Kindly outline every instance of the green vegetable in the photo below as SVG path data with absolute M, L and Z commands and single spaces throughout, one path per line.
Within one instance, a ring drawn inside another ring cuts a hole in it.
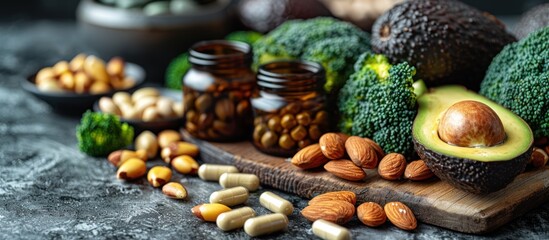
M 130 145 L 132 143 L 134 135 L 134 128 L 125 123 L 120 123 L 118 116 L 103 113 L 99 113 L 88 111 L 83 114 L 80 125 L 77 126 L 76 131 L 76 135 L 78 142 L 78 146 L 81 151 L 92 156 L 104 156 L 114 151 Z
M 493 60 L 481 85 L 480 93 L 509 109 L 518 115 L 526 121 L 534 133 L 534 137 L 540 137 L 549 136 L 549 27 L 531 34 L 521 41 L 507 45 Z
M 165 77 L 166 77 L 165 82 L 166 87 L 178 90 L 182 88 L 182 80 L 187 71 L 192 67 L 188 59 L 190 57 L 187 51 L 172 60 L 168 67 L 167 66 Z
M 260 65 L 271 61 L 285 59 L 305 59 L 319 62 L 325 67 L 327 78 L 324 88 L 328 93 L 333 92 L 337 92 L 346 80 L 352 71 L 353 64 L 360 54 L 370 49 L 369 44 L 370 39 L 368 34 L 352 24 L 334 19 L 329 17 L 319 17 L 314 19 L 304 20 L 293 20 L 287 21 L 263 37 L 254 44 L 254 69 Z
M 262 34 L 254 31 L 236 31 L 229 34 L 225 37 L 226 40 L 239 41 L 247 43 L 251 45 L 253 44 L 263 36 Z
M 387 152 L 397 152 L 409 157 L 414 156 L 414 151 L 412 139 L 412 124 L 417 112 L 415 88 L 425 89 L 424 83 L 420 81 L 414 85 L 415 68 L 406 63 L 391 65 L 385 55 L 376 55 L 366 52 L 360 56 L 354 67 L 355 71 L 350 77 L 340 91 L 338 101 L 338 106 L 341 119 L 339 124 L 340 130 L 348 134 L 371 138 L 375 141 Z

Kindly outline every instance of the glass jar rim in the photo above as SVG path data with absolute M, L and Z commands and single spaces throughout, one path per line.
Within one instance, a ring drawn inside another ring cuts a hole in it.
M 262 75 L 268 77 L 260 79 L 269 82 L 284 82 L 284 80 L 280 80 L 280 78 L 296 77 L 297 78 L 311 78 L 318 74 L 324 74 L 324 70 L 321 64 L 315 62 L 303 60 L 277 60 L 261 65 L 258 69 L 258 75 Z M 307 72 L 295 73 L 279 73 L 272 70 L 284 69 L 285 68 L 291 68 L 304 70 Z
M 226 59 L 230 59 L 239 58 L 247 60 L 247 59 L 251 59 L 251 55 L 252 49 L 250 45 L 246 43 L 237 41 L 223 40 L 209 40 L 199 42 L 191 46 L 189 50 L 189 62 L 201 65 L 213 65 L 217 63 L 217 61 L 222 61 Z M 206 53 L 209 48 L 214 45 L 218 45 L 225 49 L 233 51 L 233 53 L 216 54 Z

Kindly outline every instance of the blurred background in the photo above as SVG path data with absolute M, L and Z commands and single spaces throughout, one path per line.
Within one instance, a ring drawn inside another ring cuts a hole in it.
M 75 31 L 85 44 L 106 59 L 120 55 L 129 61 L 137 63 L 145 67 L 148 75 L 148 81 L 163 82 L 165 70 L 170 61 L 189 48 L 192 44 L 201 40 L 222 38 L 234 30 L 253 30 L 264 33 L 272 29 L 287 19 L 298 18 L 309 18 L 317 16 L 332 16 L 351 21 L 368 32 L 374 20 L 384 11 L 402 0 L 170 0 L 49 0 L 26 0 L 24 1 L 4 1 L 0 11 L 0 23 L 9 27 L 11 23 L 62 22 L 74 25 Z M 499 17 L 510 29 L 517 21 L 522 13 L 537 5 L 549 2 L 548 0 L 462 0 L 462 1 Z

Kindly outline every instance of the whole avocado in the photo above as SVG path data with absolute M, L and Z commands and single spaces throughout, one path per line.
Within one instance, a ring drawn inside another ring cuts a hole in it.
M 386 55 L 392 63 L 406 61 L 417 68 L 417 77 L 425 80 L 428 86 L 434 86 L 455 83 L 463 85 L 471 89 L 477 90 L 483 78 L 485 72 L 493 57 L 508 43 L 516 41 L 515 37 L 506 32 L 504 25 L 494 16 L 476 9 L 461 2 L 452 0 L 413 0 L 397 5 L 377 19 L 373 26 L 371 44 L 374 52 Z
M 528 34 L 544 27 L 549 26 L 549 3 L 545 3 L 537 6 L 531 9 L 522 15 L 518 23 L 514 28 L 514 32 L 518 39 L 522 39 L 529 35 Z

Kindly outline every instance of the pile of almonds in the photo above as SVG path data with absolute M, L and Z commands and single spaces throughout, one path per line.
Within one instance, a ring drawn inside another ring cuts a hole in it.
M 346 191 L 339 191 L 335 192 L 330 192 L 319 195 L 310 200 L 307 206 L 300 212 L 305 218 L 311 221 L 316 221 L 321 219 L 341 225 L 347 223 L 352 219 L 356 212 L 359 220 L 364 224 L 370 227 L 376 227 L 385 223 L 387 219 L 396 226 L 404 230 L 414 230 L 417 226 L 417 221 L 411 209 L 401 202 L 387 202 L 383 208 L 378 204 L 374 202 L 365 202 L 355 208 L 356 200 L 356 196 L 354 192 Z
M 386 154 L 378 144 L 369 138 L 364 138 L 356 136 L 348 136 L 342 133 L 326 133 L 320 137 L 318 144 L 311 145 L 301 150 L 295 154 L 291 160 L 292 164 L 302 169 L 309 169 L 323 166 L 325 170 L 340 178 L 351 181 L 360 181 L 366 178 L 366 172 L 362 169 L 373 169 L 378 168 L 378 173 L 383 179 L 390 180 L 398 180 L 404 177 L 411 180 L 419 181 L 428 179 L 435 176 L 422 160 L 418 160 L 408 163 L 403 155 L 398 153 L 390 153 Z
M 95 94 L 108 92 L 114 89 L 127 89 L 135 85 L 135 80 L 130 77 L 125 75 L 125 62 L 119 57 L 114 57 L 107 64 L 101 59 L 92 55 L 78 54 L 70 62 L 64 61 L 60 61 L 51 67 L 45 67 L 38 72 L 35 78 L 35 84 L 40 91 L 49 92 L 59 92 L 68 91 L 80 94 L 85 93 Z

